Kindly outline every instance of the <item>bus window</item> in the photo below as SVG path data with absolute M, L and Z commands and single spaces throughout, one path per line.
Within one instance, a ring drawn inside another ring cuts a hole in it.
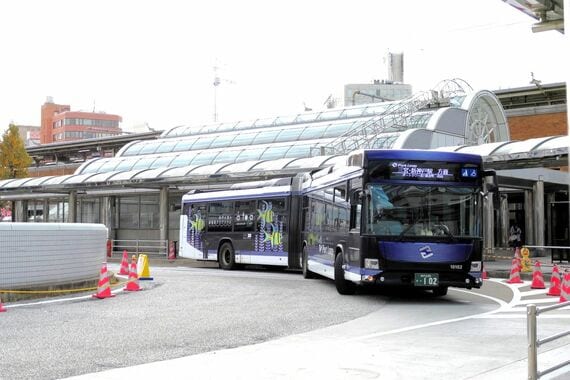
M 233 208 L 233 201 L 219 201 L 210 203 L 209 208 L 208 219 L 208 231 L 231 232 L 232 230 L 232 220 L 234 211 Z
M 235 210 L 234 231 L 254 231 L 254 222 L 257 217 L 257 212 L 255 206 L 255 201 L 235 201 Z

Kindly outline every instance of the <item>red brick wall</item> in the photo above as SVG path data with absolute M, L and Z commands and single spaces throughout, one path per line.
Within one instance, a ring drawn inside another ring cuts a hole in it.
M 514 116 L 508 117 L 508 123 L 510 131 L 511 140 L 523 140 L 540 137 L 562 135 L 568 134 L 568 129 L 567 116 L 566 112 L 561 112 L 559 113 L 544 114 L 536 115 Z

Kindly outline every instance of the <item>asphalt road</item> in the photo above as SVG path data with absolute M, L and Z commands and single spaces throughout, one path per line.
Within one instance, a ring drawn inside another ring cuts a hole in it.
M 425 370 L 411 365 L 415 360 L 425 364 L 437 378 L 455 378 L 458 363 L 469 369 L 465 374 L 477 374 L 500 368 L 525 356 L 524 319 L 513 316 L 509 301 L 522 299 L 509 288 L 495 282 L 487 282 L 482 291 L 472 292 L 450 290 L 448 296 L 441 298 L 432 297 L 428 292 L 367 292 L 354 296 L 342 296 L 337 293 L 332 282 L 324 279 L 305 280 L 297 273 L 252 270 L 240 271 L 224 271 L 211 268 L 152 268 L 153 281 L 140 283 L 145 289 L 139 292 L 119 292 L 116 297 L 99 300 L 86 295 L 69 299 L 53 299 L 48 302 L 9 305 L 8 312 L 0 314 L 0 379 L 56 379 L 99 372 L 105 379 L 106 370 L 188 356 L 198 359 L 227 348 L 244 347 L 258 347 L 257 343 L 270 342 L 323 330 L 328 338 L 358 337 L 360 343 L 371 342 L 376 347 L 383 347 L 384 356 L 395 354 L 390 373 L 420 379 Z M 567 325 L 568 319 L 553 319 L 552 331 Z M 193 377 L 194 373 L 184 374 L 185 369 L 178 369 L 177 378 Z M 501 308 L 508 318 L 495 318 L 493 313 Z M 458 358 L 457 363 L 445 361 L 448 356 Z M 288 352 L 277 351 L 275 355 L 287 356 Z M 220 370 L 224 370 L 224 361 L 219 361 Z M 313 335 L 311 342 L 320 340 Z

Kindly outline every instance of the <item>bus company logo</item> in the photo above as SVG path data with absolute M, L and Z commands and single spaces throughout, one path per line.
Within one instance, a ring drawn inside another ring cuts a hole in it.
M 419 249 L 419 252 L 423 259 L 427 259 L 433 256 L 434 254 L 430 246 L 424 246 Z

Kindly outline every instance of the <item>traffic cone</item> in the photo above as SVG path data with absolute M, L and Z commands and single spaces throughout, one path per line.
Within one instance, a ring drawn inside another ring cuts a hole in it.
M 148 256 L 144 254 L 140 254 L 139 257 L 137 265 L 138 269 L 139 267 L 138 278 L 140 280 L 153 280 L 153 277 L 150 276 L 150 273 Z
M 93 297 L 101 299 L 110 297 L 114 297 L 115 295 L 111 293 L 109 280 L 107 272 L 107 266 L 106 262 L 103 262 L 102 267 L 100 273 L 100 278 L 98 284 L 97 293 L 91 296 Z
M 570 290 L 570 272 L 566 272 L 563 277 L 563 281 L 561 287 L 561 292 L 559 302 L 560 303 L 566 302 L 570 300 L 570 294 L 569 296 Z
M 531 289 L 545 289 L 545 285 L 542 271 L 540 261 L 537 260 L 535 263 L 535 268 L 532 275 L 533 279 L 532 280 Z
M 509 279 L 505 282 L 511 284 L 518 284 L 525 283 L 521 280 L 520 275 L 520 271 L 518 261 L 517 259 L 513 259 L 512 262 L 511 270 Z
M 560 296 L 561 294 L 561 280 L 558 267 L 555 263 L 554 265 L 550 283 L 551 283 L 551 285 L 548 292 L 547 293 L 548 296 Z
M 3 305 L 0 297 L 0 312 L 6 312 L 7 310 Z
M 121 275 L 129 275 L 129 274 L 128 253 L 126 249 L 123 252 L 123 256 L 122 258 L 121 265 L 119 273 Z
M 489 279 L 489 277 L 487 271 L 484 269 L 483 268 L 482 275 L 482 279 L 485 280 Z
M 137 256 L 133 255 L 130 269 L 129 278 L 127 284 L 127 286 L 123 289 L 126 291 L 137 291 L 141 290 L 141 289 L 138 283 L 137 266 L 136 261 L 136 257 Z

